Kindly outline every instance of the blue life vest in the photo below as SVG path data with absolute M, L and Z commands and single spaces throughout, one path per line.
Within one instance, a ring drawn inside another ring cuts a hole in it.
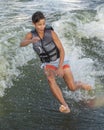
M 38 55 L 39 55 L 40 59 L 42 62 L 42 63 L 54 61 L 56 60 L 60 57 L 58 48 L 57 47 L 52 38 L 51 31 L 54 29 L 51 27 L 47 27 L 47 25 L 44 32 L 44 36 L 43 39 L 41 39 L 35 29 L 31 31 L 31 32 L 34 38 L 35 37 L 39 37 L 40 39 L 38 42 L 34 43 L 33 44 L 33 48 Z

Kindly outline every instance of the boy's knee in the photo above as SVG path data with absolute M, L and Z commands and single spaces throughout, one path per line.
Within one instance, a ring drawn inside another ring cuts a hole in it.
M 48 82 L 52 82 L 53 81 L 53 77 L 51 76 L 47 76 L 47 78 Z
M 55 79 L 51 76 L 48 76 L 47 78 L 48 82 L 50 85 L 53 84 Z

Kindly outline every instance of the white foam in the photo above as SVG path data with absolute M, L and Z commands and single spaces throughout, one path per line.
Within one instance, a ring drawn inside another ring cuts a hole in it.
M 71 1 L 67 0 L 63 0 L 61 1 L 70 2 L 81 2 L 81 0 L 69 0 Z
M 29 12 L 35 7 L 40 4 L 37 2 L 33 2 L 36 4 L 31 4 L 31 2 L 24 2 L 24 4 L 21 4 L 21 2 L 15 2 L 17 1 L 9 2 L 9 1 L 6 3 L 2 1 L 1 3 L 0 1 L 0 11 L 2 15 L 0 18 L 0 24 L 2 25 L 0 29 L 0 96 L 3 96 L 4 94 L 5 88 L 10 87 L 13 85 L 12 81 L 21 73 L 18 68 L 18 67 L 22 66 L 35 57 L 34 51 L 32 51 L 32 47 L 30 44 L 29 46 L 24 48 L 20 48 L 20 43 L 24 36 L 25 36 L 26 32 L 28 32 L 32 29 L 30 29 L 30 24 L 33 25 L 31 24 L 33 23 L 29 23 L 30 13 L 28 14 L 29 13 L 25 12 L 29 10 Z M 5 21 L 7 22 L 4 22 Z
M 80 81 L 84 83 L 90 84 L 92 87 L 92 89 L 95 89 L 95 78 L 92 73 L 93 71 L 93 63 L 94 63 L 92 59 L 88 58 L 80 58 L 82 51 L 81 53 L 81 48 L 75 48 L 71 54 L 70 56 L 70 60 L 69 65 L 70 63 L 71 68 L 74 78 L 75 81 Z M 69 97 L 77 101 L 81 100 L 86 99 L 86 100 L 90 98 L 90 99 L 94 97 L 92 95 L 90 96 L 88 92 L 80 91 L 82 90 L 77 90 L 76 92 L 72 92 L 70 91 L 64 90 L 64 92 L 67 98 L 69 98 Z
M 88 23 L 84 24 L 80 24 L 80 26 L 78 25 L 79 32 L 80 32 L 82 36 L 85 35 L 83 36 L 90 37 L 96 37 L 104 41 L 104 5 L 102 5 L 96 8 L 97 10 L 97 14 L 95 18 L 95 21 L 92 21 Z
M 32 52 L 32 47 L 31 45 L 25 48 L 20 48 L 19 45 L 20 47 L 20 42 L 22 38 L 21 39 L 21 35 L 23 35 L 21 29 L 21 27 L 15 27 L 15 32 L 13 26 L 10 25 L 8 28 L 9 29 L 3 29 L 5 30 L 4 35 L 1 35 L 0 44 L 1 42 L 0 47 L 0 96 L 3 96 L 4 94 L 4 92 L 5 88 L 10 87 L 13 85 L 12 80 L 20 74 L 20 70 L 19 72 L 18 67 L 23 65 L 27 63 L 30 60 L 36 57 L 35 56 L 35 55 L 33 51 Z
M 70 64 L 72 72 L 74 77 L 75 81 L 81 81 L 88 84 L 90 84 L 92 86 L 92 89 L 95 89 L 95 76 L 93 75 L 93 64 L 94 64 L 93 60 L 91 58 L 81 58 L 83 56 L 83 54 L 81 50 L 83 48 L 76 46 L 76 43 L 77 41 L 76 41 L 77 39 L 74 38 L 73 36 L 75 32 L 73 30 L 75 30 L 75 28 L 73 26 L 70 26 L 70 23 L 74 20 L 72 19 L 72 15 L 68 15 L 67 13 L 65 16 L 62 17 L 60 20 L 53 23 L 53 25 L 56 32 L 58 33 L 58 36 L 61 38 L 62 43 L 65 49 L 66 55 L 67 55 L 67 57 L 69 59 L 69 64 Z M 82 99 L 89 99 L 89 98 L 93 98 L 93 96 L 91 96 L 88 94 L 88 92 L 84 92 L 79 90 L 79 91 L 77 91 L 73 93 L 73 92 L 68 91 L 67 89 L 64 89 L 64 92 L 66 96 L 68 98 L 69 96 L 70 98 L 74 98 L 75 100 L 78 100 L 78 101 Z M 67 37 L 65 37 L 65 34 L 67 34 L 68 35 L 69 31 L 70 33 L 73 33 L 69 35 L 70 37 L 68 38 L 68 36 Z M 74 21 L 74 23 L 78 21 Z M 69 18 L 68 16 L 70 16 Z M 70 35 L 72 35 L 72 37 Z M 76 24 L 78 24 L 76 23 Z M 65 30 L 63 31 L 63 30 Z
M 18 48 L 15 55 L 13 56 L 12 54 L 12 57 L 8 56 L 5 56 L 5 55 L 3 52 L 2 55 L 0 58 L 0 96 L 3 96 L 5 88 L 10 87 L 12 84 L 12 79 L 13 79 L 19 75 L 20 73 L 18 69 L 16 68 L 23 65 L 29 61 L 30 60 L 34 58 L 35 56 L 29 47 L 28 47 L 25 49 Z M 4 51 L 8 51 L 7 49 Z M 15 50 L 15 47 L 14 48 Z M 9 52 L 8 53 L 9 55 Z M 9 60 L 10 59 L 12 60 Z
M 68 7 L 64 6 L 65 1 L 62 2 L 64 3 L 55 3 L 56 0 L 52 1 L 52 3 L 48 3 L 50 2 L 45 0 L 40 2 L 38 1 L 27 2 L 24 2 L 24 4 L 21 4 L 21 2 L 16 2 L 14 1 L 10 2 L 8 1 L 6 5 L 4 1 L 0 2 L 1 9 L 0 10 L 2 15 L 0 18 L 0 24 L 2 25 L 0 29 L 0 96 L 4 96 L 4 91 L 6 87 L 11 87 L 12 85 L 12 80 L 21 73 L 18 69 L 18 67 L 23 65 L 27 63 L 31 59 L 35 58 L 35 55 L 32 49 L 31 45 L 27 47 L 23 48 L 19 47 L 20 42 L 26 33 L 26 32 L 30 31 L 30 25 L 31 23 L 25 21 L 29 21 L 28 19 L 30 18 L 31 12 L 33 12 L 40 8 L 41 5 L 46 5 L 44 9 L 47 13 L 47 9 L 52 6 L 54 7 L 56 11 L 59 11 L 59 6 L 61 5 L 61 11 L 67 11 L 75 9 L 81 9 L 81 5 L 79 4 L 77 5 L 73 3 L 75 2 L 79 2 L 79 0 L 71 0 L 70 7 L 68 3 Z M 73 16 L 74 15 L 68 12 L 65 16 L 64 16 L 58 21 L 54 23 L 53 22 L 56 32 L 58 32 L 58 34 L 64 46 L 67 56 L 72 55 L 68 58 L 70 58 L 73 74 L 74 72 L 75 79 L 81 78 L 81 79 L 85 80 L 85 76 L 87 76 L 87 80 L 88 82 L 92 81 L 93 83 L 93 78 L 90 79 L 90 75 L 89 73 L 91 69 L 93 62 L 89 59 L 79 59 L 82 54 L 82 51 L 79 55 L 79 50 L 82 50 L 73 45 L 76 43 L 76 39 L 75 39 L 71 37 L 71 39 L 66 38 L 64 34 L 70 32 L 74 32 L 73 28 L 67 23 L 70 22 L 75 23 L 78 21 L 74 21 Z M 98 21 L 94 21 L 91 23 L 85 24 L 87 25 L 80 26 L 80 31 L 85 32 L 86 37 L 87 36 L 89 32 L 89 28 L 92 34 L 89 34 L 94 36 L 97 35 L 100 37 L 103 38 L 103 34 L 99 34 L 101 31 L 101 29 L 103 33 L 103 22 L 102 17 L 103 11 L 102 11 L 98 9 L 98 13 L 97 17 Z M 79 70 L 82 66 L 83 68 L 80 72 L 80 74 L 76 72 L 79 72 L 77 66 L 74 64 L 78 64 Z M 95 27 L 96 26 L 98 30 L 91 29 L 91 26 Z M 87 70 L 87 71 L 84 69 L 85 67 Z M 68 0 L 66 4 L 69 2 Z M 86 68 L 86 64 L 87 64 L 87 68 Z M 62 5 L 60 4 L 63 4 L 63 8 Z M 100 27 L 97 26 L 98 24 Z M 96 35 L 96 32 L 97 30 L 97 34 Z M 85 75 L 84 77 L 82 76 Z

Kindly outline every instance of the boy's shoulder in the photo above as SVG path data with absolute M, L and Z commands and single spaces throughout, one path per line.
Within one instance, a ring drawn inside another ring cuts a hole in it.
M 51 30 L 54 31 L 53 27 L 50 25 L 46 25 L 45 29 L 47 30 Z

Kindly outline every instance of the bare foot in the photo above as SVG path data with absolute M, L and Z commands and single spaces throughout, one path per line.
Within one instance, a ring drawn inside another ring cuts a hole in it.
M 89 91 L 93 88 L 88 84 L 82 83 L 81 83 L 82 89 Z
M 59 109 L 60 112 L 65 113 L 69 113 L 70 111 L 69 107 L 67 106 L 61 105 Z

